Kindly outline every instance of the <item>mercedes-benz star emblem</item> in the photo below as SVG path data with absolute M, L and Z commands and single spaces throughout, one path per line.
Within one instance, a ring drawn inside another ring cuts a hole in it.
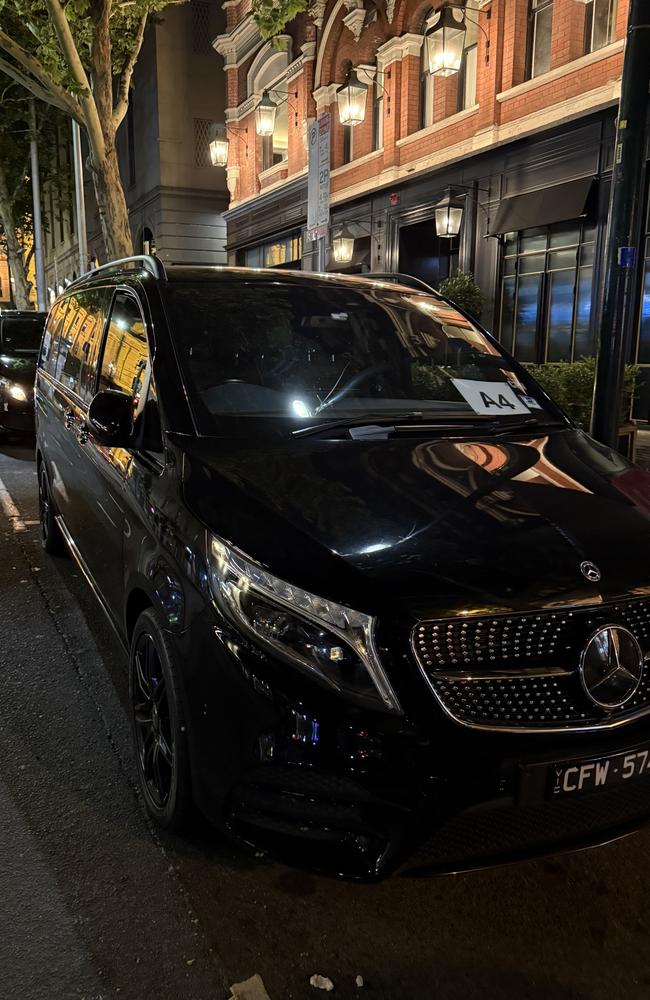
M 640 646 L 633 634 L 625 628 L 613 624 L 599 629 L 591 636 L 582 654 L 580 664 L 580 674 L 583 687 L 588 697 L 598 706 L 606 710 L 611 710 L 620 707 L 630 700 L 639 686 L 643 672 L 644 660 Z
M 580 566 L 580 569 L 584 577 L 591 582 L 595 583 L 601 581 L 601 572 L 597 566 L 591 561 L 583 561 Z

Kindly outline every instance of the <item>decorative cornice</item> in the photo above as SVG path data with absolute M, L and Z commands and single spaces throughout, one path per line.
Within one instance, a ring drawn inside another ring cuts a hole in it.
M 358 42 L 365 23 L 366 13 L 362 6 L 353 8 L 343 19 L 343 22 L 353 35 L 356 43 Z
M 313 96 L 317 109 L 317 113 L 319 113 L 325 109 L 330 107 L 336 100 L 336 94 L 339 84 L 334 83 L 327 86 L 321 87 L 313 92 Z
M 212 43 L 214 48 L 224 58 L 224 69 L 234 69 L 245 59 L 249 57 L 262 40 L 257 25 L 251 16 L 247 16 L 228 33 L 217 36 Z
M 358 64 L 355 68 L 358 77 L 360 73 L 360 81 L 366 83 L 373 83 L 375 79 L 377 70 L 376 64 Z
M 326 0 L 313 0 L 308 9 L 309 16 L 310 16 L 319 30 L 322 29 L 327 4 Z
M 231 199 L 235 200 L 240 174 L 240 167 L 237 165 L 228 165 L 226 168 L 226 176 L 228 189 Z
M 411 55 L 419 56 L 422 47 L 423 37 L 421 34 L 408 33 L 401 36 L 392 38 L 377 49 L 377 64 L 380 69 Z
M 254 109 L 259 101 L 259 95 L 253 94 L 244 101 L 238 106 L 225 109 L 225 114 L 226 122 L 230 123 L 239 121 L 243 118 L 247 117 Z

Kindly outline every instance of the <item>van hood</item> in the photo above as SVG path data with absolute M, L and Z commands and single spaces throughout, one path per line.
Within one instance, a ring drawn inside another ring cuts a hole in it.
M 404 436 L 378 441 L 326 440 L 318 437 L 245 443 L 211 438 L 177 439 L 184 452 L 184 491 L 189 507 L 209 528 L 285 579 L 325 596 L 373 613 L 388 607 L 418 619 L 466 611 L 492 613 L 613 600 L 622 596 L 650 594 L 650 475 L 577 430 L 568 428 L 536 438 L 518 435 L 423 439 Z M 602 574 L 599 583 L 588 582 L 580 568 L 584 561 L 594 562 Z
M 0 353 L 0 376 L 26 387 L 32 387 L 34 384 L 36 371 L 37 353 L 20 356 L 8 355 Z

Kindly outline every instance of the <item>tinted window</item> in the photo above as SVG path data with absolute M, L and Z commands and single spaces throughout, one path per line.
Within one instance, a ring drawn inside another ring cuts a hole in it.
M 119 292 L 115 297 L 108 327 L 101 367 L 99 390 L 117 390 L 127 393 L 133 397 L 137 406 L 141 401 L 146 388 L 149 371 L 149 355 L 145 327 L 140 308 L 136 300 L 132 296 Z
M 38 351 L 43 331 L 44 319 L 40 317 L 20 318 L 5 317 L 2 322 L 1 333 L 2 331 L 1 343 L 3 352 L 8 354 L 19 353 L 34 353 Z
M 165 292 L 172 334 L 199 426 L 205 434 L 213 432 L 220 419 L 230 416 L 306 420 L 319 416 L 331 418 L 408 414 L 445 417 L 452 415 L 505 417 L 524 414 L 548 417 L 538 399 L 523 399 L 536 393 L 534 382 L 477 328 L 451 306 L 430 295 L 395 286 L 276 282 L 251 281 L 168 285 Z M 489 382 L 488 389 L 484 403 L 480 394 Z
M 94 389 L 98 353 L 110 291 L 103 288 L 81 291 L 69 297 L 70 306 L 66 318 L 60 345 L 58 360 L 56 365 L 58 376 L 64 385 L 87 400 L 92 396 Z
M 55 304 L 47 317 L 43 337 L 40 360 L 41 367 L 53 374 L 55 367 L 62 327 L 65 319 L 68 302 L 64 300 Z
M 105 288 L 99 288 L 86 291 L 80 294 L 80 311 L 82 315 L 78 338 L 76 342 L 77 350 L 81 357 L 81 368 L 79 393 L 87 402 L 94 395 L 99 354 L 106 315 L 113 289 Z

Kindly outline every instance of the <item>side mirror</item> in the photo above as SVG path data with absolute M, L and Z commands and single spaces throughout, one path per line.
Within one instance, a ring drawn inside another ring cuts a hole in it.
M 133 433 L 133 400 L 128 394 L 118 391 L 111 390 L 98 392 L 90 403 L 88 411 L 87 422 L 88 429 L 99 443 L 112 447 L 128 447 L 131 442 Z

